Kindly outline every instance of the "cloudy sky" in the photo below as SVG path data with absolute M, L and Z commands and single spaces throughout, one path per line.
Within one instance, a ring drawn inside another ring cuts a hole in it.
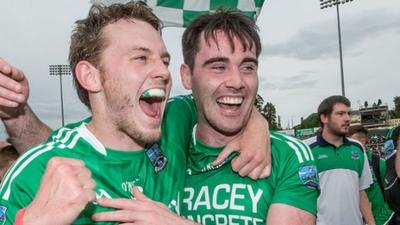
M 318 0 L 267 0 L 258 19 L 263 46 L 259 69 L 260 83 L 259 93 L 265 100 L 273 103 L 281 117 L 283 127 L 299 123 L 301 117 L 305 117 L 314 112 L 322 99 L 330 95 L 341 93 L 336 11 L 334 7 L 320 10 Z M 50 0 L 32 1 L 23 0 L 1 2 L 0 25 L 0 57 L 24 70 L 30 82 L 31 92 L 29 101 L 36 114 L 53 128 L 59 127 L 61 123 L 59 77 L 49 76 L 48 64 L 67 64 L 67 59 L 70 33 L 75 20 L 85 17 L 90 6 L 89 0 Z M 400 94 L 400 0 L 356 0 L 341 6 L 340 12 L 346 96 L 353 102 L 353 108 L 357 108 L 365 101 L 376 102 L 379 98 L 393 108 L 393 97 Z M 184 28 L 166 28 L 163 32 L 165 42 L 173 57 L 171 68 L 174 79 L 173 95 L 187 93 L 180 84 L 178 69 L 182 60 L 179 40 Z M 67 123 L 79 120 L 87 116 L 88 112 L 78 100 L 71 84 L 71 77 L 63 77 L 65 119 Z M 4 129 L 0 128 L 0 139 L 5 138 Z

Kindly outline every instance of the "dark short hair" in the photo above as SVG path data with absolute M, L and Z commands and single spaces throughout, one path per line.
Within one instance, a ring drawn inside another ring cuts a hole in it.
M 193 20 L 188 26 L 184 32 L 182 38 L 182 47 L 184 62 L 192 70 L 194 66 L 194 59 L 199 50 L 199 44 L 203 33 L 205 41 L 209 44 L 211 40 L 215 41 L 218 44 L 216 35 L 218 31 L 224 32 L 227 36 L 232 49 L 234 52 L 234 47 L 233 40 L 235 37 L 239 39 L 243 47 L 244 51 L 246 51 L 255 47 L 257 58 L 261 51 L 261 41 L 258 32 L 258 28 L 253 19 L 243 14 L 240 11 L 219 9 L 216 12 L 202 15 Z
M 351 136 L 356 133 L 362 133 L 366 135 L 368 135 L 368 130 L 362 125 L 354 125 L 349 127 L 348 136 Z
M 74 76 L 74 82 L 79 99 L 90 109 L 88 91 L 81 86 L 76 77 L 75 72 L 75 68 L 79 61 L 86 60 L 92 64 L 97 68 L 101 67 L 100 62 L 101 55 L 108 44 L 106 39 L 102 33 L 103 29 L 108 25 L 116 22 L 122 19 L 128 21 L 134 19 L 140 20 L 146 22 L 159 31 L 161 31 L 162 25 L 160 20 L 144 2 L 131 2 L 124 4 L 113 4 L 109 6 L 94 4 L 90 9 L 87 18 L 76 21 L 71 37 L 71 42 L 70 46 L 69 59 L 71 69 Z
M 321 118 L 321 115 L 330 116 L 333 110 L 335 104 L 341 103 L 349 107 L 351 106 L 350 100 L 346 98 L 346 97 L 338 95 L 333 95 L 335 96 L 331 96 L 323 100 L 318 107 L 318 116 L 321 127 L 323 124 L 320 118 Z
M 11 145 L 8 145 L 0 149 L 0 169 L 2 169 L 8 166 L 9 164 L 9 162 L 16 160 L 19 156 L 19 154 L 15 148 Z

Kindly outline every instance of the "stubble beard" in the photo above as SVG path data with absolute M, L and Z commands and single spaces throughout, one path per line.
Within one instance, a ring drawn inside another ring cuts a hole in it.
M 329 126 L 330 129 L 332 134 L 336 136 L 341 137 L 346 136 L 348 133 L 348 128 L 346 131 L 342 131 L 342 130 L 340 126 L 338 127 Z
M 138 125 L 135 121 L 126 122 L 128 121 L 126 121 L 121 124 L 120 125 L 120 129 L 136 143 L 139 145 L 144 147 L 145 145 L 154 143 L 160 140 L 161 134 L 161 128 L 155 129 L 148 132 L 145 131 L 140 129 Z
M 110 115 L 112 115 L 113 119 L 118 130 L 125 134 L 131 139 L 138 145 L 143 147 L 147 144 L 151 144 L 156 142 L 160 139 L 161 135 L 161 124 L 156 128 L 146 131 L 146 128 L 141 127 L 139 123 L 136 122 L 135 114 L 133 109 L 141 107 L 138 104 L 134 105 L 132 98 L 128 96 L 125 96 L 122 101 L 119 99 L 109 98 Z M 109 96 L 113 96 L 110 93 Z

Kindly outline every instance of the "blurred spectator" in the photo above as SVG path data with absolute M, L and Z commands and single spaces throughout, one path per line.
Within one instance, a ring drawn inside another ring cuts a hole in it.
M 370 203 L 375 223 L 375 224 L 380 225 L 388 224 L 393 225 L 397 224 L 395 220 L 394 212 L 390 209 L 384 197 L 384 180 L 386 169 L 386 164 L 384 160 L 378 155 L 371 151 L 367 146 L 369 142 L 368 134 L 368 130 L 361 125 L 354 125 L 349 128 L 348 136 L 359 141 L 363 146 L 366 150 L 368 160 L 371 171 L 373 182 L 370 187 L 366 191 Z M 368 218 L 365 220 L 370 221 Z
M 385 145 L 385 152 L 387 152 L 386 163 L 385 186 L 385 196 L 390 207 L 400 216 L 400 178 L 399 180 L 400 172 L 400 126 L 399 126 L 392 129 L 388 134 L 388 139 Z
M 379 136 L 373 135 L 375 136 L 370 136 L 366 145 L 366 148 L 370 149 L 374 154 L 378 154 L 379 156 L 384 157 L 385 156 L 384 149 L 384 144 L 386 140 L 386 137 L 384 136 Z
M 8 169 L 12 164 L 19 156 L 19 154 L 13 146 L 9 143 L 4 141 L 0 141 L 0 182 Z

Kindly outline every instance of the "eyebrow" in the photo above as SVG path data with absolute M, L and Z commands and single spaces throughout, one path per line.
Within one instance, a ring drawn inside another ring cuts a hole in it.
M 211 58 L 205 61 L 202 66 L 204 67 L 215 62 L 225 62 L 225 63 L 229 61 L 230 60 L 226 57 L 214 57 L 212 58 Z
M 150 49 L 143 47 L 134 47 L 130 49 L 130 52 L 138 51 L 142 51 L 148 53 L 152 52 L 151 51 Z M 165 52 L 161 54 L 161 58 L 168 58 L 169 61 L 171 59 L 171 55 L 167 52 Z
M 259 63 L 257 59 L 252 57 L 247 57 L 243 59 L 242 62 L 242 63 L 251 62 L 256 64 L 257 66 L 258 64 Z
M 204 67 L 215 62 L 223 62 L 225 63 L 229 61 L 230 60 L 226 57 L 215 57 L 211 58 L 207 60 L 203 63 L 203 67 Z M 257 66 L 258 64 L 258 60 L 255 58 L 251 57 L 247 57 L 243 59 L 241 63 L 251 62 L 256 64 Z

